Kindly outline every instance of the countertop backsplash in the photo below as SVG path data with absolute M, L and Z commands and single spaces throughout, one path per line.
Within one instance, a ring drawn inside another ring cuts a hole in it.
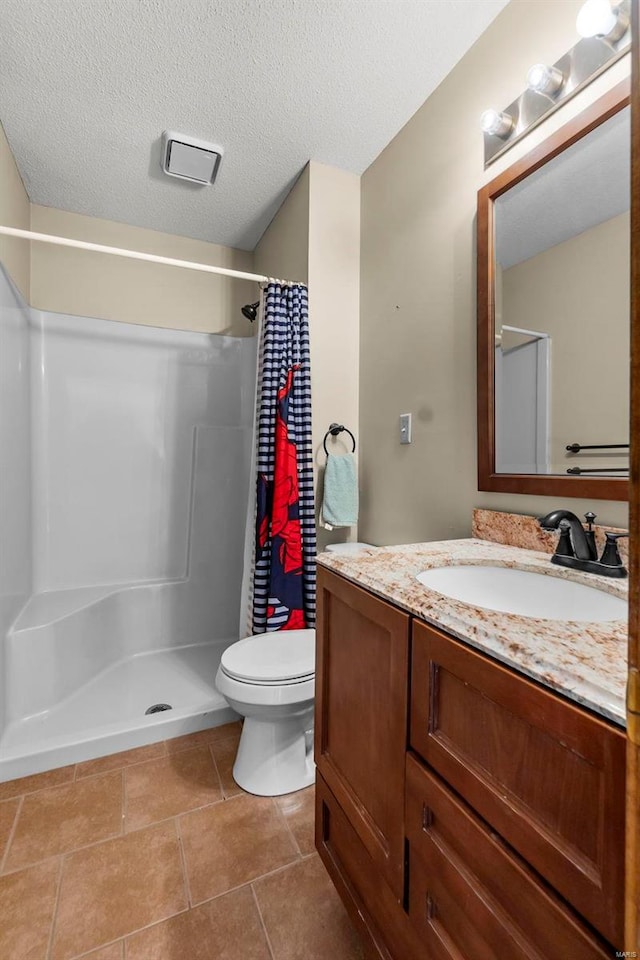
M 558 533 L 545 531 L 540 526 L 536 517 L 486 509 L 477 508 L 473 510 L 472 535 L 475 538 L 511 546 L 553 554 L 558 540 Z M 625 532 L 620 528 L 593 524 L 599 555 L 605 546 L 605 532 Z M 618 547 L 623 564 L 628 565 L 628 539 L 618 540 Z

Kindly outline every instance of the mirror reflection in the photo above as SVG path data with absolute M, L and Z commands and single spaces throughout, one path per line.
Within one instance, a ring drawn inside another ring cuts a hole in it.
M 630 115 L 626 107 L 495 200 L 495 407 L 496 473 L 579 475 L 624 477 L 628 476 L 629 364 Z

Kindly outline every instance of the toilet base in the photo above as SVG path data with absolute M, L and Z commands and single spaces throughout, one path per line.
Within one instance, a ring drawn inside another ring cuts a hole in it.
M 276 796 L 301 790 L 315 782 L 315 766 L 313 758 L 313 702 L 309 708 L 290 717 L 273 720 L 260 717 L 246 717 L 244 723 L 233 771 L 234 780 L 246 792 L 262 796 Z

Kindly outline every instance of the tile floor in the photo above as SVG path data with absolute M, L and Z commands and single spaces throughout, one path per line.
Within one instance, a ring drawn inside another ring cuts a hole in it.
M 0 960 L 244 960 L 361 960 L 363 954 L 354 930 L 315 850 L 313 836 L 314 788 L 275 799 L 254 797 L 240 790 L 230 776 L 240 731 L 236 723 L 0 785 Z

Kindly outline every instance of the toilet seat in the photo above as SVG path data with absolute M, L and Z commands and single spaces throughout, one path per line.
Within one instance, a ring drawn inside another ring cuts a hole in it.
M 303 683 L 313 679 L 315 671 L 315 632 L 312 628 L 300 630 L 282 631 L 255 635 L 236 642 L 226 649 L 221 657 L 220 668 L 225 675 L 236 682 L 262 686 L 283 686 Z
M 314 679 L 313 673 L 300 677 L 292 679 L 281 679 L 268 681 L 239 677 L 228 671 L 221 665 L 221 672 L 231 680 L 241 684 L 243 683 L 261 687 L 280 686 L 294 686 Z

